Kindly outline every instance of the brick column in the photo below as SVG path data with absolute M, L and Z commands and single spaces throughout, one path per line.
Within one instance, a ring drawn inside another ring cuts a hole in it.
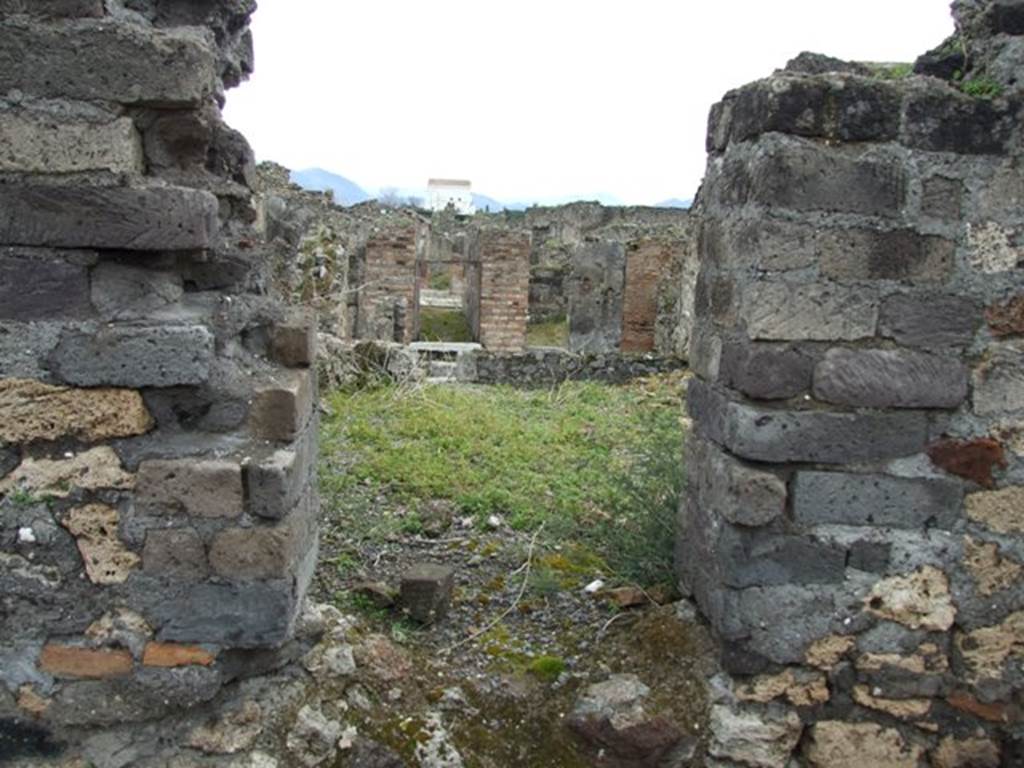
M 495 228 L 482 229 L 478 237 L 480 281 L 479 316 L 479 341 L 487 349 L 498 351 L 516 351 L 525 348 L 529 297 L 530 235 L 525 233 Z
M 264 256 L 251 231 L 252 154 L 244 138 L 223 124 L 218 106 L 224 90 L 252 69 L 247 23 L 254 3 L 156 2 L 131 18 L 107 14 L 100 0 L 39 0 L 0 5 L 0 138 L 0 392 L 0 712 L 5 736 L 45 745 L 47 731 L 71 741 L 82 728 L 148 720 L 212 699 L 226 682 L 255 669 L 289 639 L 317 556 L 316 432 L 313 327 L 259 291 Z

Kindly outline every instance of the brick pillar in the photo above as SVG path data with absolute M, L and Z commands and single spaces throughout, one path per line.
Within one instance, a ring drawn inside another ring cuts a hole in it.
M 530 236 L 526 233 L 494 228 L 481 230 L 478 237 L 480 281 L 479 316 L 479 341 L 485 348 L 496 351 L 516 351 L 525 348 L 529 298 Z
M 623 294 L 621 352 L 629 354 L 653 352 L 655 348 L 655 335 L 659 314 L 659 303 L 666 278 L 673 268 L 674 252 L 672 243 L 655 239 L 645 238 L 631 243 L 626 247 L 625 282 Z
M 845 73 L 811 76 L 785 72 L 728 94 L 712 111 L 708 142 L 711 155 L 700 203 L 703 213 L 689 405 L 695 428 L 689 443 L 688 497 L 681 510 L 678 571 L 724 645 L 723 664 L 737 679 L 712 711 L 713 728 L 744 720 L 768 728 L 779 767 L 800 743 L 813 767 L 864 764 L 915 765 L 928 754 L 934 765 L 1010 765 L 1010 728 L 1018 727 L 1022 675 L 1018 645 L 1024 629 L 1024 324 L 1021 93 L 997 100 L 975 99 L 936 79 L 887 81 Z M 712 754 L 743 763 L 743 744 L 713 739 Z
M 413 320 L 417 275 L 417 231 L 415 227 L 405 227 L 373 234 L 367 242 L 365 252 L 364 286 L 361 287 L 358 338 L 407 343 L 413 341 Z
M 69 739 L 78 729 L 152 719 L 212 699 L 223 686 L 290 639 L 317 552 L 316 431 L 313 326 L 260 292 L 263 253 L 252 234 L 252 155 L 245 139 L 222 123 L 218 101 L 252 67 L 247 22 L 254 3 L 160 2 L 131 21 L 107 13 L 99 0 L 6 4 L 0 31 L 0 137 L 0 448 L 0 716 L 6 736 L 52 730 Z

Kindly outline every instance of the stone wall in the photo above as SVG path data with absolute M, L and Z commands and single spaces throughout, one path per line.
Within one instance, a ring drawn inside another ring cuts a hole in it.
M 974 98 L 950 84 L 924 76 L 895 81 L 837 72 L 812 75 L 784 72 L 728 94 L 710 115 L 708 172 L 700 201 L 702 219 L 689 409 L 695 426 L 688 457 L 689 492 L 681 513 L 678 571 L 724 645 L 723 662 L 733 678 L 719 681 L 710 754 L 724 762 L 784 767 L 794 753 L 811 766 L 883 765 L 988 766 L 1019 764 L 1024 667 L 1020 644 L 1024 623 L 1024 230 L 1021 90 L 1007 81 L 994 99 Z M 987 7 L 1020 15 L 1021 3 L 1006 0 Z M 1002 29 L 996 40 L 1019 42 L 1020 30 Z
M 277 649 L 289 640 L 316 559 L 317 530 L 315 382 L 311 374 L 314 329 L 306 318 L 294 317 L 272 298 L 251 200 L 252 156 L 246 141 L 220 120 L 223 92 L 252 70 L 247 22 L 255 3 L 139 0 L 124 4 L 85 0 L 0 3 L 0 443 L 0 760 L 17 759 L 22 748 L 55 753 L 60 739 L 85 740 L 89 757 L 91 728 L 152 719 L 211 700 L 227 682 L 273 663 Z
M 491 385 L 503 384 L 526 388 L 543 388 L 556 386 L 565 381 L 598 381 L 615 384 L 621 384 L 640 377 L 685 369 L 685 363 L 677 358 L 626 356 L 616 353 L 582 355 L 559 349 L 543 348 L 511 353 L 495 353 L 484 349 L 459 354 L 456 375 L 458 382 Z

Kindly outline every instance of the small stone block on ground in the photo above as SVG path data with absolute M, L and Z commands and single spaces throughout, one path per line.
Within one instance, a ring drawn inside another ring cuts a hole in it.
M 410 617 L 422 623 L 431 623 L 445 617 L 451 602 L 454 584 L 454 570 L 448 567 L 429 563 L 423 563 L 411 566 L 402 577 L 400 591 L 400 604 Z

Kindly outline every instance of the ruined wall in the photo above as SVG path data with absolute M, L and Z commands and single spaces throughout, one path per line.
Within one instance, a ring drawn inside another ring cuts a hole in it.
M 677 258 L 670 243 L 647 239 L 629 243 L 625 266 L 625 281 L 622 308 L 622 336 L 620 346 L 621 351 L 628 354 L 653 352 L 656 345 L 655 332 L 661 306 L 662 282 Z
M 0 2 L 0 496 L 0 729 L 6 760 L 23 747 L 50 753 L 62 737 L 86 739 L 90 756 L 89 728 L 152 719 L 212 699 L 226 683 L 274 661 L 273 651 L 288 641 L 317 555 L 315 383 L 311 374 L 314 330 L 306 320 L 294 319 L 270 295 L 251 202 L 252 156 L 246 141 L 219 118 L 223 92 L 252 70 L 247 23 L 254 3 L 151 0 L 104 4 L 98 0 L 14 2 Z
M 526 346 L 529 286 L 529 259 L 530 239 L 527 233 L 493 227 L 481 229 L 473 244 L 471 259 L 480 263 L 479 287 L 479 314 L 476 327 L 479 341 L 486 349 L 497 351 L 518 351 Z
M 1024 663 L 1020 642 L 1024 628 L 1024 195 L 1021 92 L 1005 81 L 994 99 L 974 98 L 949 84 L 921 76 L 897 82 L 841 73 L 806 75 L 785 72 L 728 94 L 711 112 L 708 173 L 700 202 L 703 215 L 689 407 L 696 431 L 689 442 L 689 491 L 681 514 L 678 571 L 725 646 L 723 664 L 734 677 L 719 682 L 712 718 L 711 754 L 722 761 L 783 767 L 794 752 L 812 766 L 885 765 L 990 766 L 1019 764 Z M 1020 29 L 998 28 L 999 16 L 989 16 L 1001 39 L 1019 44 Z M 987 6 L 1012 10 L 1020 20 L 1021 3 L 1003 2 Z
M 584 243 L 574 252 L 567 283 L 569 315 L 569 350 L 584 354 L 613 353 L 619 351 L 623 333 L 623 305 L 626 268 L 626 248 L 619 242 L 592 240 Z

